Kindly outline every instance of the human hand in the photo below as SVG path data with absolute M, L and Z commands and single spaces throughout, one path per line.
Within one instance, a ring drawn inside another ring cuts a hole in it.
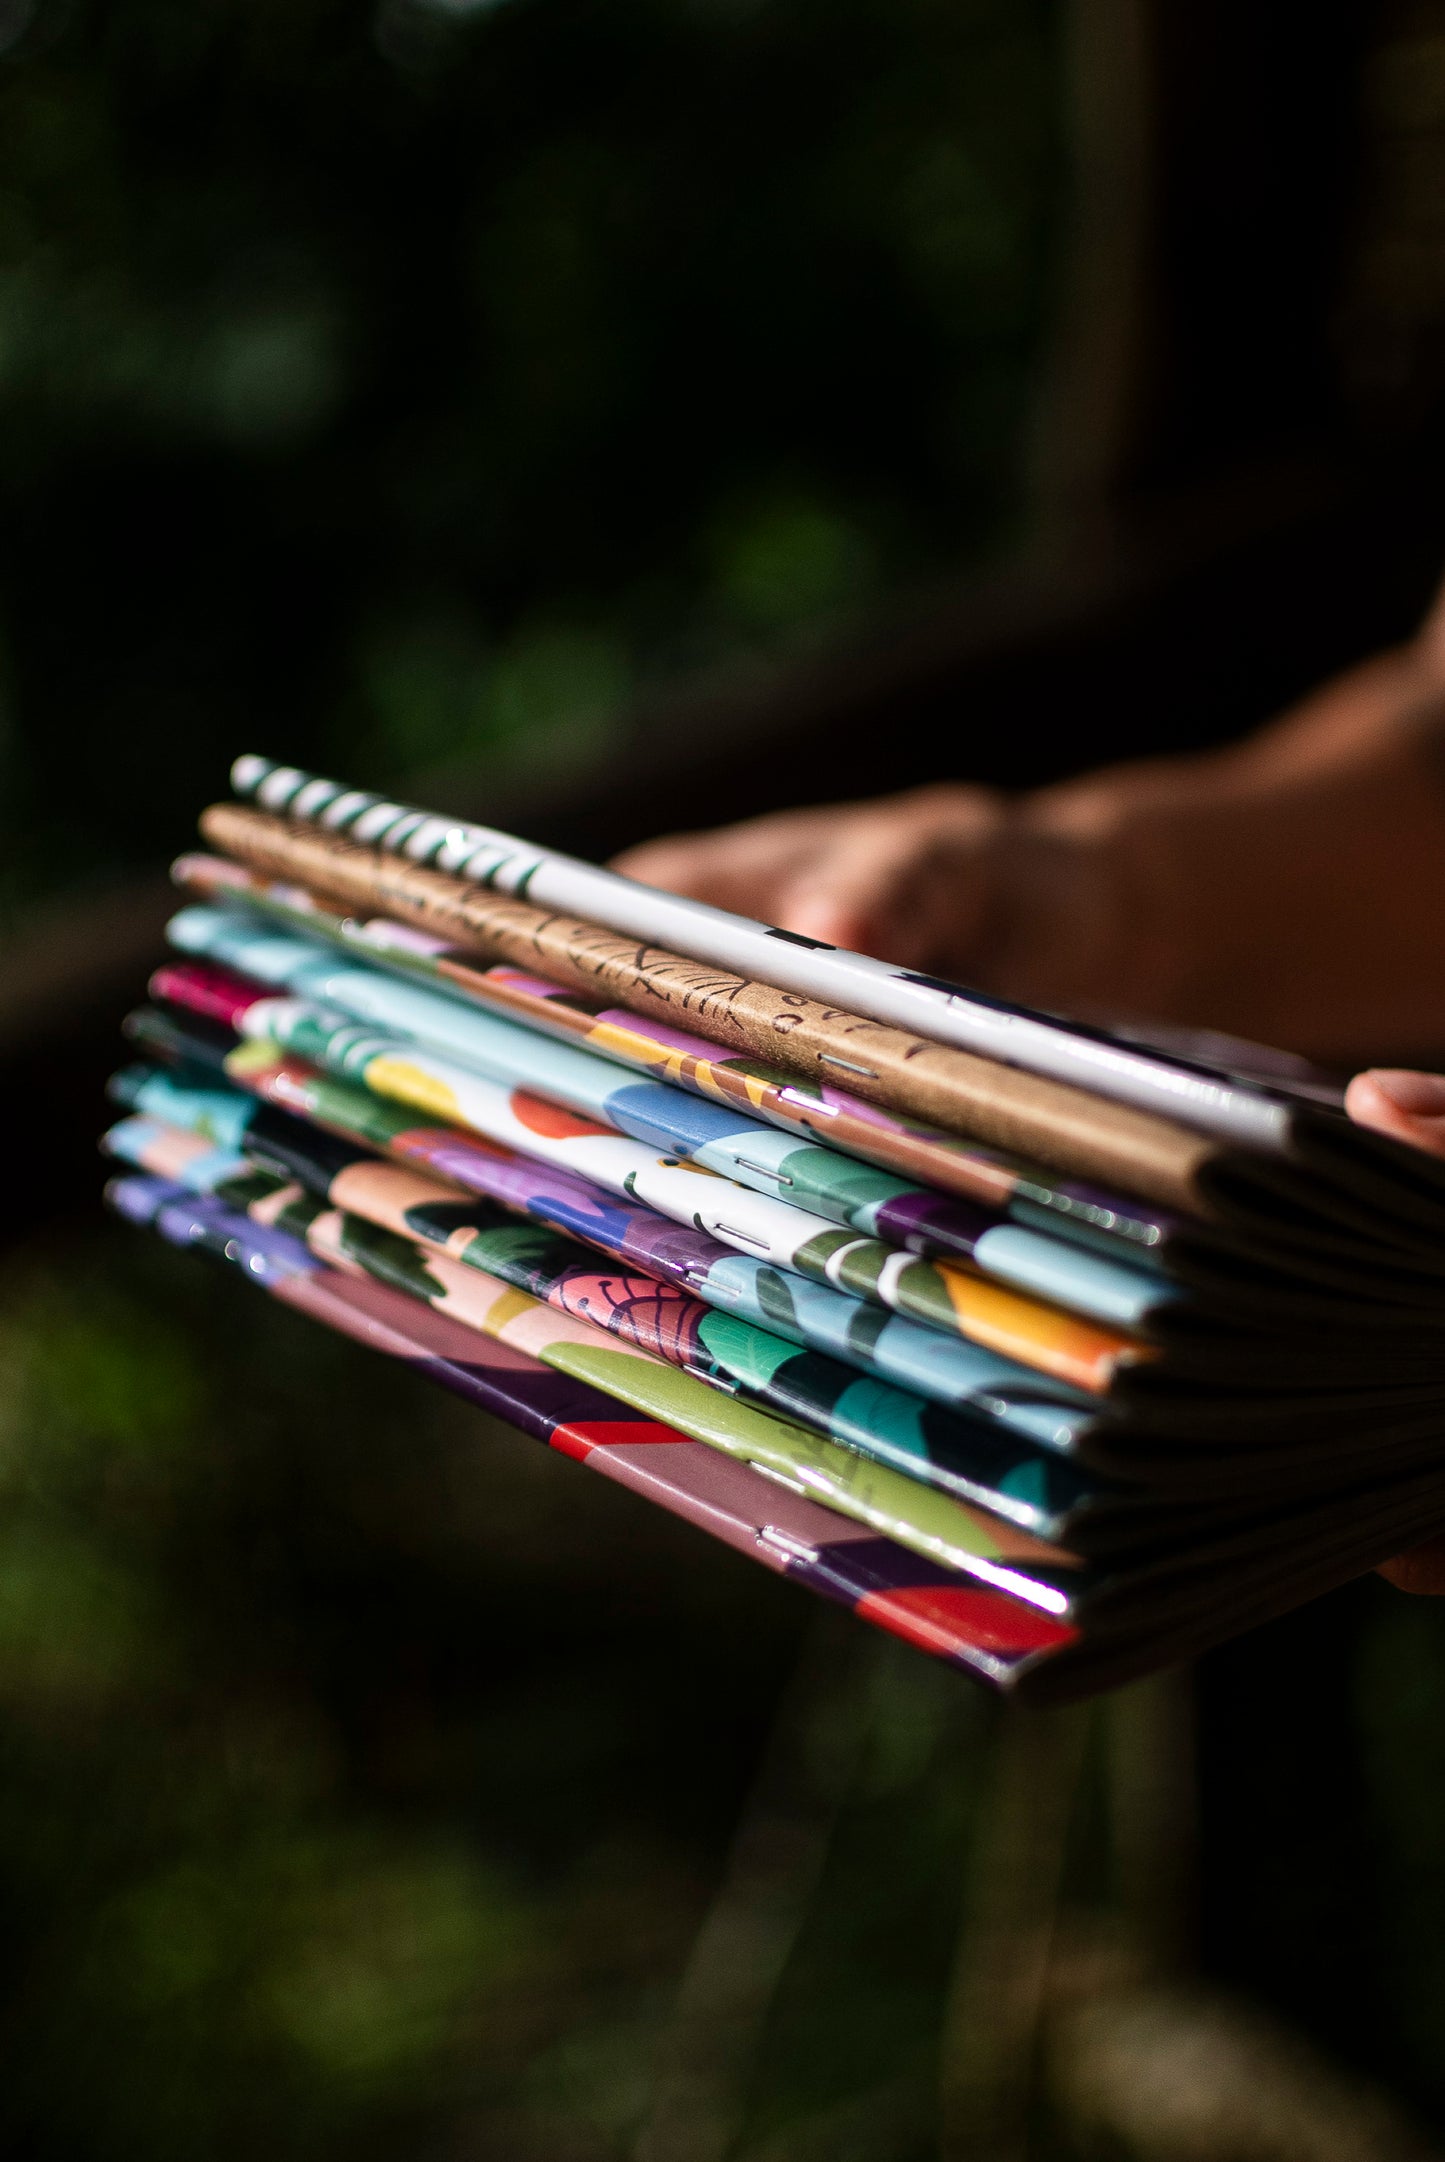
M 617 867 L 634 878 L 1026 1004 L 1087 1019 L 1126 1016 L 1218 1028 L 1334 1063 L 1356 1062 L 1361 1044 L 1407 1045 L 1428 1063 L 1445 1047 L 1445 763 L 1445 600 L 1428 636 L 1356 668 L 1249 741 L 1218 751 L 1132 762 L 1016 796 L 950 783 L 881 800 L 777 814 L 709 834 L 678 835 L 625 852 Z
M 1359 1074 L 1352 1080 L 1346 1094 L 1346 1110 L 1355 1121 L 1438 1157 L 1445 1156 L 1445 1076 L 1397 1069 L 1376 1069 Z M 1439 1537 L 1412 1549 L 1382 1567 L 1380 1573 L 1404 1591 L 1445 1596 L 1445 1537 Z
M 783 929 L 913 968 L 944 974 L 966 968 L 983 943 L 1007 812 L 1005 798 L 986 788 L 941 783 L 884 799 L 772 814 L 719 830 L 663 837 L 622 853 L 612 867 L 629 877 L 769 922 Z

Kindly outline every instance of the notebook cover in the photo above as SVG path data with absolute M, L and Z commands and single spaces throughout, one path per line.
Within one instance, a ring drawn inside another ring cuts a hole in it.
M 1110 1475 L 1156 1477 L 1126 1434 L 1133 1427 L 1185 1449 L 1201 1446 L 1258 1453 L 1308 1442 L 1325 1466 L 1333 1453 L 1349 1455 L 1365 1418 L 1380 1446 L 1410 1443 L 1438 1401 L 1441 1339 L 1432 1314 L 1424 1309 L 1410 1341 L 1395 1312 L 1382 1338 L 1373 1301 L 1352 1295 L 1325 1329 L 1312 1301 L 1305 1302 L 1287 1334 L 1263 1328 L 1264 1315 L 1247 1309 L 1229 1329 L 1209 1324 L 1182 1305 L 1152 1324 L 1165 1358 L 1109 1371 L 1105 1422 L 1070 1407 L 1068 1395 L 1035 1382 L 1005 1385 L 1001 1367 L 989 1379 L 987 1401 L 970 1395 L 967 1377 L 951 1401 L 971 1401 L 1037 1439 L 1073 1452 Z M 404 1116 L 380 1108 L 360 1092 L 342 1097 L 335 1082 L 321 1082 L 256 1046 L 240 1056 L 258 1060 L 255 1072 L 235 1074 L 305 1114 L 423 1163 L 458 1183 L 478 1186 L 513 1205 L 526 1198 L 499 1190 L 497 1155 L 462 1135 L 421 1124 L 407 1131 Z M 887 1333 L 879 1337 L 885 1378 L 951 1399 L 915 1355 L 921 1337 L 909 1335 L 909 1362 L 889 1366 Z M 1048 1355 L 1048 1338 L 1013 1347 L 1041 1367 Z M 816 1347 L 849 1359 L 851 1351 L 837 1334 L 813 1338 Z M 1266 1455 L 1255 1453 L 1246 1476 L 1265 1471 Z M 365 1120 L 401 1119 L 383 1131 Z M 566 1227 L 593 1236 L 579 1218 Z
M 955 1196 L 993 1207 L 1030 1226 L 1058 1231 L 1122 1260 L 1146 1261 L 1178 1233 L 1184 1219 L 1123 1194 L 1068 1180 L 1040 1165 L 901 1117 L 826 1080 L 805 1082 L 783 1069 L 729 1053 L 706 1038 L 501 962 L 490 967 L 446 939 L 380 916 L 344 916 L 295 883 L 272 880 L 231 859 L 196 852 L 181 856 L 172 867 L 173 881 L 195 899 L 243 904 L 309 936 L 324 938 L 381 966 L 415 975 L 567 1042 L 579 1043 L 620 1065 L 754 1114 L 777 1126 L 919 1183 L 929 1200 L 923 1235 L 936 1223 L 936 1195 Z M 917 1228 L 900 1213 L 886 1236 L 922 1252 Z M 939 1251 L 953 1250 L 945 1233 Z
M 1312 1428 L 1324 1440 L 1356 1419 L 1358 1404 L 1338 1392 L 1369 1387 L 1371 1399 L 1403 1408 L 1413 1387 L 1422 1406 L 1441 1381 L 1438 1290 L 1433 1279 L 1367 1262 L 1328 1303 L 1312 1284 L 1299 1284 L 1280 1271 L 1234 1260 L 1231 1300 L 1210 1308 L 1179 1293 L 1173 1305 L 1154 1309 L 1146 1326 L 1163 1360 L 1145 1360 L 1129 1338 L 1086 1335 L 1059 1310 L 994 1290 L 990 1283 L 941 1264 L 903 1263 L 891 1290 L 917 1272 L 950 1286 L 950 1319 L 957 1333 L 1051 1375 L 1107 1391 L 1112 1415 L 1172 1436 L 1243 1441 Z M 463 1080 L 497 1136 L 582 1171 L 585 1135 L 534 1135 L 515 1117 L 516 1099 L 487 1098 L 487 1083 Z M 878 1288 L 870 1241 L 859 1241 L 861 1268 L 848 1254 L 831 1268 L 828 1251 L 778 1246 L 771 1259 L 857 1295 Z M 688 1200 L 716 1192 L 658 1162 L 627 1159 L 609 1181 L 616 1192 L 633 1169 L 632 1196 L 666 1200 L 676 1218 Z M 1003 1410 L 1016 1426 L 1040 1434 L 1026 1400 Z M 895 1368 L 886 1377 L 932 1393 L 924 1373 Z M 1379 1290 L 1404 1278 L 1414 1299 L 1382 1303 Z M 732 1192 L 723 1222 L 740 1229 L 749 1202 L 734 1206 Z M 918 1297 L 914 1311 L 936 1328 L 940 1317 L 928 1297 Z M 606 1154 L 630 1145 L 603 1138 L 595 1160 L 606 1173 Z M 1104 1355 L 1091 1368 L 1070 1361 L 1089 1348 Z M 1055 1442 L 1082 1447 L 1078 1425 Z M 1003 1395 L 1016 1394 L 1000 1370 L 992 1380 Z M 262 1088 L 268 1053 L 255 1051 Z M 445 1175 L 467 1179 L 460 1166 Z
M 898 1250 L 947 1256 L 934 1267 L 919 1259 L 901 1271 L 899 1296 L 924 1318 L 948 1311 L 947 1259 L 960 1258 L 1017 1288 L 1118 1327 L 1133 1329 L 1175 1294 L 1157 1274 L 1015 1223 L 999 1208 L 935 1196 L 828 1148 L 786 1140 L 763 1121 L 699 1099 L 669 1081 L 625 1079 L 600 1056 L 336 953 L 314 938 L 302 939 L 232 911 L 192 905 L 167 927 L 172 944 L 234 973 L 175 966 L 158 972 L 154 995 L 197 1008 L 247 1034 L 272 1038 L 331 1071 L 344 1071 L 385 1093 L 424 1092 L 458 1122 L 468 1122 L 469 1092 L 460 1072 L 506 1089 L 522 1089 L 592 1122 L 799 1210 L 798 1242 L 842 1225 L 878 1253 L 847 1243 L 854 1268 L 899 1277 Z
M 539 971 L 595 999 L 600 995 L 810 1080 L 837 1081 L 892 1112 L 914 1115 L 1201 1221 L 1181 1238 L 1186 1258 L 1201 1237 L 1209 1265 L 1209 1231 L 1226 1246 L 1278 1247 L 1281 1262 L 1301 1265 L 1316 1245 L 1307 1220 L 1344 1227 L 1370 1242 L 1413 1243 L 1412 1261 L 1438 1269 L 1445 1169 L 1280 1087 L 1252 1095 L 1269 1096 L 1283 1139 L 1275 1151 L 1212 1140 L 1160 1117 L 902 1032 L 620 936 L 304 825 L 232 805 L 213 807 L 201 820 L 209 839 L 266 874 L 295 880 L 524 969 Z M 826 1063 L 852 1048 L 852 1071 Z M 1175 1062 L 1181 1089 L 1199 1080 Z M 1099 1032 L 1078 1030 L 1078 1042 L 1093 1045 Z
M 213 806 L 201 816 L 201 830 L 210 843 L 269 875 L 283 877 L 472 947 L 487 957 L 541 972 L 592 997 L 604 992 L 618 1003 L 810 1080 L 838 1083 L 867 1100 L 1109 1186 L 1123 1185 L 1167 1206 L 1197 1213 L 1206 1209 L 1196 1176 L 1213 1152 L 1211 1141 L 1173 1122 L 862 1017 L 855 1012 L 715 967 L 569 914 L 489 889 L 304 825 L 234 804 Z
M 996 1684 L 1072 1641 L 1073 1630 L 986 1587 L 972 1585 L 657 1422 L 639 1419 L 593 1389 L 499 1343 L 483 1339 L 376 1283 L 339 1277 L 292 1237 L 233 1221 L 166 1182 L 138 1174 L 111 1181 L 107 1196 L 117 1211 L 182 1246 L 198 1246 L 225 1259 L 255 1285 L 323 1324 L 405 1363 L 505 1422 L 645 1496 L 740 1551 L 932 1654 Z
M 411 1124 L 405 1114 L 258 1043 L 228 1059 L 221 1081 L 239 1081 L 262 1102 L 370 1150 L 382 1148 L 389 1157 L 589 1242 L 619 1260 L 683 1286 L 722 1310 L 783 1334 L 871 1375 L 957 1409 L 973 1409 L 1031 1441 L 1064 1451 L 1091 1416 L 1089 1393 L 1067 1380 L 1032 1370 L 991 1347 L 926 1328 L 733 1250 L 693 1224 L 678 1223 L 534 1158 L 449 1129 Z M 210 1073 L 187 1078 L 139 1068 L 112 1083 L 117 1100 L 176 1124 L 235 1135 L 254 1128 L 260 1113 Z M 1077 1344 L 1077 1332 L 1060 1316 L 1051 1318 L 1044 1344 L 1059 1356 Z
M 1113 1499 L 1113 1490 L 1055 1456 L 1016 1440 L 993 1422 L 954 1414 L 703 1304 L 684 1288 L 633 1268 L 613 1266 L 576 1240 L 394 1164 L 379 1162 L 263 1105 L 236 1149 L 145 1114 L 124 1120 L 105 1137 L 106 1151 L 122 1161 L 241 1207 L 297 1180 L 313 1195 L 361 1224 L 415 1241 L 438 1256 L 481 1270 L 737 1396 L 1053 1541 Z M 365 1266 L 364 1233 L 356 1232 L 357 1258 Z
M 764 984 L 1040 1074 L 1187 1125 L 1222 1140 L 1257 1148 L 1284 1149 L 1290 1134 L 1286 1092 L 1183 1056 L 1165 1057 L 1104 1030 L 1088 1028 L 864 955 L 851 953 L 628 879 L 498 831 L 404 806 L 249 754 L 232 766 L 232 787 L 276 812 L 497 891 L 517 895 Z

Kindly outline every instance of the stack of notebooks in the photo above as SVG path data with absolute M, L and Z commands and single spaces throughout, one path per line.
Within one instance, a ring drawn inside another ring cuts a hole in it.
M 129 1219 L 224 1258 L 270 1295 L 395 1358 L 862 1616 L 1028 1701 L 1060 1701 L 1175 1661 L 1331 1587 L 1445 1527 L 1445 1167 L 1349 1125 L 1334 1090 L 1285 1058 L 1218 1041 L 1173 1048 L 1072 1025 L 648 888 L 511 838 L 246 756 L 233 769 L 236 800 L 203 814 L 206 851 L 179 860 L 170 956 L 127 1025 L 138 1059 L 115 1076 L 109 1200 Z

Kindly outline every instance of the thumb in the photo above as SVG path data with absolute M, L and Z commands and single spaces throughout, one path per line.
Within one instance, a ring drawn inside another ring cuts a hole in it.
M 1372 1069 L 1353 1078 L 1344 1098 L 1348 1114 L 1358 1123 L 1436 1156 L 1445 1156 L 1445 1077 L 1403 1069 Z M 1445 1595 L 1445 1538 L 1436 1538 L 1408 1551 L 1381 1567 L 1379 1573 L 1400 1589 L 1414 1594 Z
M 1345 1094 L 1345 1109 L 1354 1121 L 1435 1156 L 1445 1157 L 1445 1076 L 1400 1069 L 1371 1069 L 1354 1077 Z
M 1380 1567 L 1378 1573 L 1400 1590 L 1418 1595 L 1439 1596 L 1445 1593 L 1445 1538 L 1437 1537 L 1406 1552 Z

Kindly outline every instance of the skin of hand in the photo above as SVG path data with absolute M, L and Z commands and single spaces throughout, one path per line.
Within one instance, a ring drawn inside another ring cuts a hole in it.
M 1139 1017 L 1219 1028 L 1349 1066 L 1385 1048 L 1401 1059 L 1445 1055 L 1445 601 L 1412 642 L 1341 677 L 1250 741 L 1208 754 L 1133 762 L 1016 798 L 960 784 L 943 784 L 876 801 L 776 814 L 724 830 L 654 841 L 617 859 L 623 872 L 801 932 L 1079 1017 Z
M 928 968 L 938 957 L 977 950 L 984 940 L 990 861 L 1010 816 L 1007 800 L 994 790 L 944 783 L 881 799 L 773 814 L 713 832 L 671 836 L 631 849 L 614 866 L 627 875 L 840 947 L 874 953 L 905 966 Z
M 885 799 L 776 814 L 712 833 L 675 835 L 626 852 L 616 863 L 625 874 L 828 941 L 1074 1015 L 1133 1016 L 1222 1029 L 1347 1066 L 1387 1045 L 1400 1057 L 1445 1054 L 1445 588 L 1416 638 L 1330 683 L 1254 738 L 1218 752 L 1129 763 L 1021 797 L 947 783 Z M 1355 1076 L 1345 1102 L 1356 1121 L 1445 1157 L 1445 1075 L 1379 1067 Z M 1445 1594 L 1445 1537 L 1402 1554 L 1381 1572 L 1406 1591 Z

